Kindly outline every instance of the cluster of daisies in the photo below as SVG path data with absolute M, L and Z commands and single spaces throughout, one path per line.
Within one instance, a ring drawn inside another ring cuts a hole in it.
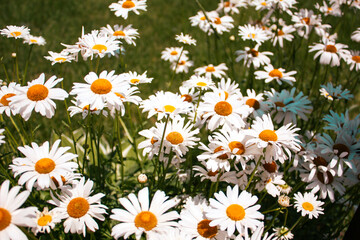
M 40 146 L 35 142 L 17 148 L 18 152 L 8 166 L 18 185 L 11 188 L 9 179 L 0 185 L 0 239 L 28 239 L 23 227 L 30 229 L 35 235 L 51 233 L 56 228 L 68 233 L 83 235 L 92 234 L 102 228 L 109 228 L 104 234 L 108 237 L 127 239 L 172 240 L 268 240 L 277 239 L 286 240 L 294 238 L 292 231 L 303 217 L 310 219 L 317 218 L 324 213 L 323 204 L 342 198 L 347 189 L 359 183 L 360 160 L 360 114 L 351 119 L 348 111 L 340 114 L 332 110 L 321 119 L 310 117 L 316 105 L 298 87 L 298 73 L 275 65 L 272 51 L 259 51 L 269 41 L 280 49 L 289 49 L 287 43 L 299 37 L 309 39 L 315 33 L 321 42 L 310 46 L 309 52 L 316 52 L 313 58 L 323 65 L 340 66 L 342 60 L 349 65 L 349 71 L 358 71 L 360 67 L 359 51 L 349 51 L 347 46 L 337 42 L 337 37 L 330 25 L 323 23 L 324 16 L 342 17 L 343 13 L 340 6 L 345 4 L 351 9 L 360 9 L 360 1 L 329 0 L 314 6 L 318 14 L 308 9 L 296 10 L 296 0 L 221 0 L 215 11 L 200 11 L 189 19 L 192 26 L 198 27 L 207 34 L 219 36 L 235 28 L 233 15 L 240 14 L 244 8 L 253 8 L 264 16 L 260 22 L 238 26 L 238 36 L 249 46 L 235 52 L 237 62 L 243 61 L 245 66 L 255 71 L 247 76 L 278 87 L 258 93 L 252 88 L 243 88 L 228 76 L 226 63 L 204 65 L 189 71 L 195 64 L 188 56 L 190 52 L 185 47 L 198 44 L 190 35 L 181 33 L 175 39 L 183 46 L 166 48 L 161 54 L 161 59 L 170 62 L 173 73 L 192 73 L 176 92 L 160 90 L 143 100 L 137 85 L 152 82 L 147 73 L 106 71 L 92 71 L 85 75 L 84 82 L 75 82 L 69 93 L 55 86 L 64 80 L 53 76 L 46 80 L 44 73 L 24 86 L 13 81 L 0 88 L 0 114 L 5 113 L 14 124 L 12 116 L 19 115 L 27 122 L 34 111 L 48 118 L 55 116 L 56 100 L 66 101 L 70 94 L 72 105 L 67 109 L 70 117 L 81 113 L 83 120 L 92 114 L 116 117 L 125 115 L 125 102 L 136 104 L 155 123 L 150 128 L 138 131 L 141 139 L 136 147 L 143 150 L 144 161 L 153 162 L 152 175 L 146 170 L 137 178 L 142 188 L 124 194 L 110 208 L 104 192 L 93 193 L 98 179 L 91 180 L 78 169 L 86 167 L 78 155 L 70 151 L 71 147 L 63 147 L 61 140 L 43 142 Z M 51 52 L 46 57 L 52 64 L 78 61 L 80 55 L 84 61 L 125 54 L 124 42 L 133 46 L 140 33 L 132 25 L 108 26 L 82 35 L 74 45 L 62 44 L 65 48 L 59 53 Z M 126 20 L 131 12 L 138 14 L 147 9 L 146 0 L 120 0 L 108 7 Z M 355 97 L 340 85 L 327 82 L 321 84 L 320 94 L 332 104 Z M 45 40 L 31 36 L 27 27 L 8 26 L 0 33 L 10 38 L 22 38 L 26 43 L 43 45 Z M 291 228 L 286 223 L 289 211 L 300 218 Z M 179 190 L 171 195 L 156 188 L 166 189 L 166 183 Z M 186 186 L 195 183 L 202 187 L 189 195 Z M 360 28 L 351 35 L 351 40 L 360 42 Z M 275 203 L 275 209 L 264 209 L 264 201 Z M 275 221 L 278 215 L 286 211 L 285 221 Z M 40 192 L 39 199 L 32 199 L 35 190 Z M 35 207 L 38 200 L 42 202 L 42 210 Z M 322 130 L 319 126 L 320 120 L 326 124 Z M 287 15 L 284 19 L 278 18 L 278 13 Z M 0 135 L 0 145 L 4 143 L 4 135 Z M 310 124 L 314 131 L 305 131 Z M 27 201 L 32 207 L 22 207 Z M 22 185 L 27 189 L 20 192 Z M 173 186 L 171 179 L 177 179 Z

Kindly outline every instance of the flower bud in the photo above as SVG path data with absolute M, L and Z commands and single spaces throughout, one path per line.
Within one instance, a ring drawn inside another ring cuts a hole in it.
M 146 175 L 147 174 L 140 174 L 137 179 L 138 179 L 138 182 L 142 184 L 146 183 L 148 179 Z

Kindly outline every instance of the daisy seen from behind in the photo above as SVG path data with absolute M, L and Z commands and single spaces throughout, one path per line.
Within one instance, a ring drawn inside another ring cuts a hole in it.
M 30 118 L 32 111 L 39 112 L 42 116 L 46 116 L 48 118 L 52 118 L 55 113 L 56 103 L 52 100 L 63 100 L 68 97 L 68 93 L 64 90 L 60 88 L 55 88 L 53 87 L 64 79 L 53 76 L 45 82 L 45 75 L 43 72 L 38 78 L 30 82 L 28 82 L 28 86 L 22 87 L 17 88 L 18 92 L 15 96 L 11 97 L 10 108 L 14 107 L 16 110 L 24 119 L 26 121 Z
M 228 236 L 231 237 L 235 232 L 236 229 L 239 234 L 243 234 L 247 233 L 248 229 L 254 230 L 262 224 L 262 220 L 265 216 L 258 211 L 261 206 L 256 203 L 258 199 L 257 197 L 252 195 L 244 190 L 239 195 L 239 186 L 235 185 L 233 189 L 229 186 L 227 187 L 226 196 L 222 191 L 214 194 L 215 199 L 211 198 L 210 201 L 210 208 L 206 210 L 206 217 L 211 221 L 209 226 L 219 226 L 221 231 L 227 230 Z
M 106 214 L 107 207 L 101 203 L 100 199 L 105 196 L 103 193 L 98 193 L 90 197 L 92 190 L 94 182 L 88 179 L 85 183 L 85 179 L 83 176 L 80 181 L 76 181 L 71 188 L 62 188 L 61 196 L 57 194 L 57 198 L 52 194 L 52 199 L 48 202 L 58 207 L 52 209 L 59 214 L 61 219 L 66 219 L 64 223 L 64 229 L 65 233 L 71 232 L 72 233 L 83 234 L 84 238 L 86 234 L 86 229 L 95 232 L 99 228 L 98 225 L 94 219 L 95 218 L 101 221 L 105 220 L 104 214 Z
M 325 203 L 321 201 L 317 201 L 317 196 L 312 192 L 306 192 L 303 194 L 300 192 L 294 194 L 295 203 L 294 206 L 296 208 L 297 212 L 301 212 L 301 214 L 304 218 L 304 216 L 308 215 L 309 219 L 316 218 L 318 218 L 319 214 L 324 214 L 323 211 L 324 210 L 321 206 Z
M 111 11 L 114 11 L 116 16 L 118 17 L 120 16 L 124 18 L 125 19 L 129 18 L 128 17 L 129 12 L 133 11 L 134 13 L 138 15 L 140 14 L 139 10 L 146 11 L 147 6 L 146 4 L 146 0 L 120 0 L 116 3 L 112 3 L 109 7 Z
M 48 140 L 40 146 L 33 142 L 30 146 L 19 147 L 18 149 L 25 157 L 14 158 L 10 167 L 14 173 L 14 177 L 20 176 L 18 183 L 22 185 L 26 184 L 27 189 L 31 190 L 35 183 L 40 189 L 52 188 L 56 190 L 57 186 L 54 182 L 55 181 L 62 186 L 62 178 L 67 175 L 68 172 L 72 172 L 77 169 L 78 165 L 77 163 L 72 161 L 77 155 L 67 152 L 71 147 L 59 147 L 60 143 L 60 139 L 54 142 L 51 149 Z
M 135 234 L 135 238 L 139 240 L 144 232 L 148 236 L 154 233 L 159 233 L 168 231 L 173 229 L 178 224 L 174 220 L 179 219 L 179 214 L 175 211 L 166 212 L 177 204 L 175 200 L 172 199 L 168 200 L 168 198 L 163 191 L 156 191 L 151 201 L 149 199 L 149 191 L 147 187 L 140 190 L 137 197 L 134 193 L 129 194 L 127 198 L 120 198 L 119 201 L 125 209 L 113 209 L 110 218 L 121 222 L 114 226 L 112 229 L 111 235 L 116 239 L 123 237 L 126 239 L 133 234 Z
M 10 180 L 6 180 L 1 184 L 0 191 L 0 239 L 5 240 L 28 240 L 27 236 L 17 226 L 28 227 L 33 227 L 33 219 L 36 215 L 36 207 L 19 208 L 24 204 L 30 194 L 30 191 L 24 191 L 20 193 L 19 192 L 21 188 L 20 186 L 16 186 L 9 189 L 10 185 Z

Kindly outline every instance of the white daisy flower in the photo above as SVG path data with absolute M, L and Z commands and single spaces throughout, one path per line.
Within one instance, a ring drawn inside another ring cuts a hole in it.
M 354 31 L 351 36 L 351 39 L 356 42 L 360 42 L 360 28 L 356 28 L 358 29 Z
M 264 10 L 269 9 L 272 7 L 272 0 L 253 0 L 249 2 L 249 5 L 254 6 L 256 11 L 257 11 L 261 10 L 260 11 Z
M 320 55 L 320 64 L 329 65 L 332 67 L 335 66 L 340 66 L 340 60 L 342 59 L 346 61 L 347 57 L 351 54 L 350 53 L 346 48 L 349 46 L 343 44 L 337 43 L 337 44 L 333 41 L 331 41 L 327 39 L 323 39 L 323 43 L 319 43 L 314 45 L 315 46 L 310 46 L 310 48 L 309 52 L 317 51 L 315 55 L 314 54 L 314 59 L 318 58 Z
M 342 14 L 342 12 L 340 8 L 340 4 L 336 3 L 331 3 L 328 5 L 326 1 L 323 1 L 323 5 L 321 5 L 318 3 L 315 4 L 315 8 L 317 9 L 326 16 L 330 15 L 340 17 Z
M 282 240 L 288 240 L 293 239 L 294 235 L 294 234 L 291 233 L 287 227 L 283 226 L 281 227 L 273 228 L 274 233 L 277 238 L 275 239 Z
M 285 82 L 291 85 L 293 85 L 293 82 L 296 82 L 296 79 L 291 75 L 293 75 L 297 73 L 296 71 L 285 72 L 285 69 L 281 68 L 275 68 L 271 65 L 269 65 L 264 67 L 265 71 L 256 71 L 255 74 L 255 78 L 259 80 L 260 80 L 264 79 L 266 84 L 274 80 L 280 85 L 282 85 L 282 82 Z
M 1 35 L 3 35 L 7 37 L 8 38 L 16 38 L 14 39 L 22 38 L 26 38 L 24 37 L 30 34 L 30 29 L 24 26 L 19 27 L 19 26 L 10 25 L 5 27 L 7 28 L 3 28 L 5 29 L 0 30 Z
M 47 116 L 45 117 L 50 118 L 54 117 L 56 105 L 53 100 L 63 100 L 68 97 L 68 93 L 64 90 L 60 88 L 55 88 L 53 87 L 64 79 L 60 78 L 58 79 L 54 75 L 45 82 L 45 75 L 43 72 L 38 78 L 30 82 L 28 82 L 28 86 L 22 87 L 17 88 L 18 92 L 15 96 L 11 97 L 10 102 L 10 108 L 14 107 L 18 113 L 20 113 L 26 122 L 30 117 L 33 110 L 35 109 L 35 112 L 39 112 L 43 116 Z
M 151 83 L 153 79 L 154 78 L 151 78 L 147 77 L 147 72 L 146 70 L 143 74 L 139 74 L 136 72 L 128 71 L 130 72 L 120 74 L 119 76 L 121 80 L 125 81 L 132 85 L 137 85 L 143 83 Z
M 222 76 L 226 76 L 225 70 L 226 72 L 228 69 L 224 62 L 222 63 L 217 66 L 212 65 L 214 64 L 209 64 L 209 65 L 197 68 L 193 71 L 198 75 L 202 76 L 204 73 L 205 77 L 210 78 L 213 76 L 216 78 L 221 78 Z
M 260 178 L 261 180 L 257 182 L 255 188 L 260 192 L 264 189 L 266 190 L 268 194 L 269 194 L 273 197 L 275 197 L 279 196 L 281 192 L 280 191 L 278 188 L 279 185 L 282 185 L 286 183 L 282 178 L 283 177 L 281 173 L 275 173 L 277 172 L 270 173 L 266 171 L 264 171 L 260 174 Z M 263 164 L 266 166 L 265 164 L 269 164 L 267 163 Z
M 53 189 L 57 188 L 53 181 L 54 178 L 61 186 L 63 185 L 62 176 L 65 176 L 69 172 L 73 172 L 78 168 L 78 164 L 71 160 L 77 157 L 77 154 L 66 153 L 71 147 L 59 147 L 61 140 L 56 140 L 50 150 L 49 142 L 47 141 L 40 146 L 33 142 L 30 146 L 19 147 L 18 149 L 25 157 L 14 158 L 10 167 L 14 173 L 14 177 L 21 175 L 18 182 L 20 186 L 26 184 L 27 189 L 31 191 L 32 188 L 35 183 L 41 189 L 46 189 L 50 187 Z
M 14 96 L 19 92 L 17 90 L 20 86 L 21 85 L 14 82 L 12 82 L 7 85 L 8 86 L 2 86 L 0 89 L 0 114 L 3 114 L 5 111 L 6 116 L 15 115 L 18 113 L 14 107 L 10 107 L 10 102 L 11 102 L 10 98 Z
M 327 24 L 322 24 L 321 17 L 320 15 L 315 15 L 312 10 L 304 9 L 300 9 L 299 12 L 295 12 L 292 16 L 292 20 L 294 23 L 295 21 L 294 26 L 297 30 L 299 36 L 304 37 L 306 40 L 309 36 L 310 32 L 314 29 L 317 35 L 322 36 L 324 36 L 327 29 L 331 28 L 331 26 Z
M 196 204 L 192 201 L 187 201 L 185 208 L 181 211 L 180 215 L 179 228 L 180 228 L 191 236 L 191 239 L 200 240 L 222 240 L 226 239 L 226 232 L 220 231 L 218 226 L 210 226 L 211 221 L 205 217 L 205 212 L 208 207 L 206 202 Z
M 259 52 L 258 49 L 260 45 L 258 44 L 253 48 L 245 47 L 245 50 L 238 50 L 234 53 L 238 55 L 235 61 L 238 62 L 242 60 L 244 60 L 244 65 L 245 65 L 249 68 L 252 63 L 256 69 L 264 65 L 269 65 L 270 63 L 270 58 L 267 56 L 271 56 L 274 54 L 271 52 Z
M 50 56 L 44 56 L 44 58 L 52 62 L 52 66 L 53 65 L 57 63 L 71 62 L 71 61 L 75 60 L 75 57 L 72 55 L 68 53 L 70 52 L 63 51 L 59 53 L 54 52 L 50 51 L 48 52 Z
M 271 38 L 274 46 L 278 43 L 281 48 L 285 47 L 284 46 L 284 40 L 290 41 L 290 42 L 292 41 L 294 37 L 291 33 L 292 33 L 297 30 L 292 26 L 291 25 L 287 26 L 285 25 L 280 28 L 281 29 L 276 29 L 276 26 Z
M 173 229 L 165 231 L 167 232 L 157 233 L 152 233 L 148 235 L 147 240 L 170 240 L 168 239 L 175 240 L 192 240 L 193 238 L 188 234 L 184 231 L 180 229 L 176 228 Z
M 51 210 L 50 212 L 46 206 L 41 213 L 39 210 L 36 211 L 35 226 L 31 228 L 32 232 L 36 235 L 40 232 L 41 233 L 50 233 L 51 229 L 53 229 L 57 223 L 61 222 L 61 219 L 58 214 L 55 211 Z
M 211 87 L 214 92 L 224 93 L 225 95 L 225 100 L 230 96 L 235 96 L 239 99 L 242 99 L 243 96 L 242 95 L 239 88 L 238 87 L 239 85 L 233 81 L 232 82 L 230 78 L 227 78 L 225 81 L 225 78 L 221 78 L 220 82 L 217 83 L 217 86 L 213 86 Z
M 139 34 L 137 29 L 133 28 L 131 24 L 125 27 L 122 25 L 114 25 L 113 29 L 109 24 L 105 27 L 102 27 L 101 30 L 103 32 L 109 36 L 112 36 L 120 40 L 125 40 L 127 44 L 131 44 L 135 46 L 136 46 L 136 44 L 134 40 L 135 39 L 139 37 Z
M 248 140 L 247 144 L 250 145 L 255 143 L 260 148 L 265 148 L 265 161 L 270 162 L 274 160 L 278 160 L 282 163 L 289 158 L 287 157 L 292 155 L 290 150 L 297 152 L 300 150 L 299 140 L 295 138 L 299 135 L 295 133 L 295 132 L 301 129 L 296 128 L 290 124 L 283 126 L 275 131 L 273 123 L 269 114 L 264 114 L 261 118 L 259 117 L 256 118 L 248 133 L 255 138 Z
M 210 208 L 206 210 L 206 217 L 211 221 L 209 226 L 219 226 L 221 231 L 227 230 L 228 236 L 231 237 L 234 233 L 236 229 L 239 234 L 245 234 L 249 229 L 254 230 L 263 223 L 260 220 L 264 219 L 264 215 L 259 212 L 260 206 L 259 204 L 255 205 L 258 199 L 256 196 L 252 196 L 251 194 L 244 190 L 239 195 L 239 188 L 236 184 L 232 190 L 228 185 L 226 195 L 221 191 L 218 193 L 214 193 L 215 199 L 210 198 Z
M 264 94 L 262 93 L 256 94 L 255 90 L 251 89 L 247 89 L 247 96 L 246 96 L 242 99 L 245 103 L 247 105 L 250 107 L 250 110 L 254 118 L 259 117 L 268 112 L 270 109 L 269 102 L 265 101 L 264 97 L 263 96 Z
M 214 83 L 211 79 L 204 76 L 200 76 L 194 75 L 192 76 L 191 76 L 189 80 L 184 81 L 182 85 L 185 87 L 190 88 L 198 88 L 203 90 L 207 90 L 208 89 L 212 86 L 214 85 Z
M 0 239 L 5 240 L 27 240 L 27 237 L 23 231 L 18 228 L 18 226 L 27 227 L 33 227 L 33 220 L 36 214 L 36 207 L 20 208 L 27 199 L 30 194 L 30 191 L 24 191 L 20 193 L 19 192 L 21 188 L 20 186 L 16 186 L 10 189 L 9 188 L 10 184 L 10 180 L 5 180 L 0 187 L 0 212 L 1 216 L 0 225 Z
M 191 103 L 195 103 L 195 101 L 197 101 L 199 97 L 199 93 L 195 88 L 181 87 L 180 86 L 179 91 L 184 102 L 185 101 Z M 207 80 L 209 80 L 208 78 Z
M 346 60 L 348 65 L 350 65 L 350 70 L 353 70 L 355 68 L 356 71 L 360 71 L 360 51 L 350 51 L 350 54 Z
M 89 113 L 98 115 L 101 113 L 106 117 L 108 116 L 108 112 L 107 111 L 103 109 L 97 110 L 98 109 L 91 110 L 89 109 L 90 105 L 88 103 L 77 101 L 72 100 L 70 101 L 74 104 L 73 106 L 69 106 L 67 110 L 71 113 L 69 113 L 70 117 L 72 117 L 77 114 L 81 114 L 83 119 L 85 119 L 88 115 Z
M 215 29 L 218 34 L 222 35 L 224 31 L 225 32 L 230 32 L 230 30 L 234 28 L 233 22 L 234 22 L 233 18 L 229 16 L 225 16 L 221 17 L 216 17 L 211 24 L 212 28 L 209 29 L 208 33 L 209 35 L 213 33 L 215 31 L 212 29 Z
M 143 151 L 143 155 L 144 157 L 147 153 L 149 159 L 152 159 L 154 155 L 157 155 L 159 151 L 161 139 L 162 139 L 163 132 L 160 131 L 162 123 L 156 122 L 154 127 L 149 128 L 151 129 L 145 129 L 140 131 L 139 134 L 140 135 L 146 138 L 147 139 L 143 141 L 138 144 L 138 148 L 140 149 L 144 149 Z
M 168 122 L 167 125 L 164 137 L 164 143 L 165 153 L 170 153 L 170 151 L 174 151 L 178 156 L 182 157 L 189 149 L 187 148 L 193 148 L 197 143 L 201 139 L 194 136 L 199 133 L 199 129 L 191 130 L 193 129 L 193 125 L 191 121 L 188 121 L 185 125 L 185 119 L 179 116 L 175 116 L 173 120 Z M 161 123 L 157 126 L 159 132 L 164 132 L 165 123 Z
M 243 26 L 239 26 L 239 36 L 241 36 L 244 41 L 249 40 L 255 41 L 258 44 L 260 44 L 269 39 L 269 37 L 266 31 L 259 27 L 248 24 L 248 25 Z
M 174 62 L 171 64 L 171 68 L 174 72 L 176 69 L 176 73 L 188 73 L 190 67 L 194 66 L 194 62 L 190 60 L 189 59 L 187 56 L 181 56 L 178 62 Z
M 354 97 L 352 93 L 351 95 L 350 92 L 348 89 L 342 90 L 342 85 L 339 85 L 335 87 L 334 86 L 332 83 L 329 82 L 325 85 L 320 85 L 321 89 L 320 88 L 320 93 L 329 100 L 331 100 L 331 101 L 335 99 L 336 100 L 344 99 L 348 100 Z
M 110 54 L 114 56 L 116 51 L 120 49 L 120 43 L 114 36 L 110 36 L 110 37 L 101 33 L 101 32 L 97 30 L 94 30 L 90 33 L 85 35 L 81 38 L 79 38 L 79 42 L 77 44 L 83 47 L 82 55 L 84 59 L 88 58 L 93 59 L 94 55 L 97 57 L 103 58 L 105 55 Z
M 193 106 L 188 102 L 184 102 L 179 94 L 175 94 L 171 92 L 166 92 L 160 91 L 154 94 L 156 95 L 152 95 L 147 99 L 142 101 L 140 108 L 143 108 L 143 112 L 148 112 L 148 118 L 150 118 L 157 113 L 157 119 L 159 120 L 170 114 L 170 118 L 172 118 L 176 115 L 186 113 L 188 113 Z
M 124 18 L 125 19 L 129 18 L 128 17 L 129 12 L 133 11 L 136 15 L 139 15 L 141 13 L 138 11 L 146 11 L 147 6 L 146 4 L 146 0 L 120 0 L 116 3 L 112 3 L 109 7 L 111 11 L 115 11 L 115 15 L 118 17 L 120 16 Z
M 204 14 L 202 11 L 199 11 L 196 15 L 189 18 L 190 22 L 191 22 L 191 26 L 198 26 L 202 31 L 207 32 L 208 32 L 211 27 L 210 22 L 208 21 L 213 21 L 220 16 L 218 14 L 216 11 L 206 12 L 206 17 Z M 206 18 L 207 15 L 208 19 Z
M 324 214 L 323 212 L 323 208 L 320 207 L 325 203 L 317 200 L 317 196 L 314 193 L 310 192 L 305 192 L 304 195 L 300 192 L 294 194 L 295 203 L 294 207 L 296 208 L 297 212 L 301 212 L 302 217 L 303 216 L 308 215 L 309 219 L 312 219 L 313 217 L 318 218 L 319 214 Z
M 218 8 L 215 10 L 219 12 L 224 11 L 225 14 L 238 14 L 240 13 L 239 10 L 240 7 L 246 7 L 248 2 L 247 0 L 224 0 L 226 1 L 222 1 L 218 4 Z
M 114 74 L 115 72 L 114 70 L 108 73 L 107 71 L 102 71 L 99 76 L 95 72 L 91 72 L 84 77 L 85 83 L 75 83 L 70 93 L 72 95 L 76 95 L 76 99 L 81 103 L 85 103 L 90 105 L 90 110 L 101 110 L 107 105 L 113 106 L 118 110 L 123 104 L 118 94 L 121 94 L 131 86 L 126 82 L 121 80 L 119 76 Z
M 206 169 L 206 164 L 205 162 L 201 162 L 202 166 L 196 165 L 193 168 L 193 170 L 197 173 L 195 173 L 194 177 L 198 177 L 199 176 L 201 181 L 209 180 L 212 182 L 225 182 L 233 184 L 236 184 L 237 182 L 236 172 L 234 171 L 223 172 L 221 171 L 213 171 Z
M 307 115 L 311 113 L 313 108 L 310 101 L 301 91 L 296 97 L 295 94 L 296 88 L 294 87 L 289 91 L 284 89 L 280 92 L 278 92 L 274 89 L 270 89 L 272 90 L 265 93 L 268 97 L 268 101 L 273 104 L 273 109 L 271 113 L 277 123 L 283 122 L 285 125 L 289 123 L 297 124 L 297 116 L 306 121 L 309 119 Z
M 114 208 L 112 211 L 111 219 L 122 222 L 113 227 L 111 235 L 116 239 L 123 237 L 127 239 L 130 235 L 135 234 L 135 238 L 139 240 L 144 232 L 147 236 L 155 233 L 167 232 L 178 224 L 174 220 L 178 219 L 179 215 L 177 212 L 173 211 L 165 213 L 167 211 L 178 203 L 174 199 L 167 200 L 168 198 L 163 191 L 156 191 L 150 203 L 149 200 L 149 191 L 147 187 L 139 191 L 137 198 L 134 193 L 129 194 L 127 198 L 120 198 L 119 201 L 126 210 Z
M 181 31 L 181 34 L 180 35 L 176 35 L 175 40 L 176 40 L 181 43 L 187 44 L 188 45 L 192 45 L 196 46 L 196 40 L 192 38 L 189 34 L 185 34 L 185 36 Z
M 247 117 L 250 112 L 250 108 L 246 105 L 241 104 L 236 95 L 230 96 L 226 99 L 226 94 L 223 92 L 207 92 L 203 98 L 204 102 L 201 102 L 197 110 L 199 116 L 202 116 L 202 121 L 207 123 L 207 127 L 211 132 L 215 129 L 220 126 L 227 125 L 230 127 L 242 128 L 245 127 L 245 121 L 242 119 Z
M 46 44 L 46 43 L 45 39 L 41 36 L 37 36 L 27 35 L 24 38 L 24 43 L 26 43 L 30 45 L 37 45 L 42 46 Z
M 189 53 L 187 50 L 183 50 L 183 47 L 169 47 L 171 48 L 167 48 L 163 51 L 160 53 L 162 54 L 161 59 L 171 62 L 171 63 L 176 62 L 179 60 L 180 56 L 185 56 Z
M 102 193 L 98 193 L 92 196 L 89 195 L 92 193 L 93 181 L 88 179 L 85 183 L 85 179 L 83 176 L 80 181 L 75 183 L 71 188 L 63 188 L 61 194 L 61 195 L 56 194 L 57 198 L 51 194 L 53 199 L 48 202 L 57 206 L 53 211 L 57 212 L 61 219 L 66 219 L 64 223 L 64 232 L 67 233 L 70 231 L 72 233 L 83 234 L 84 238 L 86 234 L 86 229 L 95 232 L 99 228 L 97 222 L 92 218 L 95 218 L 101 221 L 105 220 L 104 214 L 106 214 L 107 207 L 105 205 L 101 204 L 100 199 L 106 195 Z

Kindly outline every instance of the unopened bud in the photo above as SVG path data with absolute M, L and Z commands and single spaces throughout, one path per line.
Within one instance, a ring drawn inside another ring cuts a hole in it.
M 235 41 L 235 37 L 236 36 L 232 35 L 228 38 L 232 41 Z
M 142 184 L 146 183 L 148 179 L 146 175 L 147 174 L 140 174 L 137 179 L 138 179 L 138 182 Z
M 282 207 L 289 207 L 290 205 L 290 199 L 289 197 L 285 195 L 281 195 L 280 197 L 279 195 L 278 202 Z
M 17 58 L 15 57 L 17 56 L 16 53 L 12 53 L 11 55 L 13 58 Z

